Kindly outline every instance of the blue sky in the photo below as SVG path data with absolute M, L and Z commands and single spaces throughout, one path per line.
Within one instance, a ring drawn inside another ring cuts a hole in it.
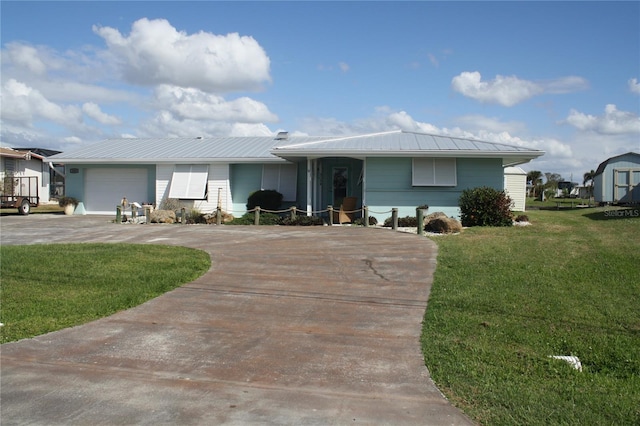
M 327 135 L 364 133 L 398 129 L 500 142 L 545 150 L 547 154 L 522 168 L 557 173 L 580 182 L 582 175 L 610 156 L 640 149 L 640 2 L 176 2 L 38 2 L 0 2 L 2 63 L 1 142 L 7 146 L 32 146 L 64 150 L 114 137 L 162 137 L 175 136 L 268 135 L 285 129 L 293 134 Z

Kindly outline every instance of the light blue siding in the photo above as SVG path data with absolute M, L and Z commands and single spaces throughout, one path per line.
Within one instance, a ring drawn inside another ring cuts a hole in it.
M 237 217 L 240 216 L 246 212 L 246 204 L 250 194 L 261 189 L 263 164 L 232 164 L 230 167 L 230 184 L 233 203 L 232 206 L 232 214 Z
M 425 204 L 429 205 L 429 212 L 441 211 L 452 217 L 459 217 L 458 199 L 464 189 L 482 186 L 488 186 L 499 190 L 503 190 L 503 169 L 501 159 L 480 159 L 458 158 L 456 162 L 457 185 L 450 187 L 435 186 L 431 187 L 412 186 L 412 158 L 367 158 L 366 163 L 366 203 L 369 208 L 371 216 L 375 216 L 379 221 L 389 217 L 392 208 L 398 208 L 398 213 L 400 217 L 416 215 L 416 207 Z

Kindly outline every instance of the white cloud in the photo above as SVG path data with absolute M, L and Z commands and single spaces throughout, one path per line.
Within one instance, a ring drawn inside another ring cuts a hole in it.
M 339 61 L 338 66 L 342 72 L 346 73 L 347 72 L 350 70 L 350 66 L 346 63 L 344 62 L 340 62 Z
M 166 20 L 162 19 L 151 20 L 144 18 L 133 23 L 129 36 L 124 36 L 115 28 L 94 26 L 93 31 L 105 40 L 110 53 L 119 65 L 125 78 L 134 84 L 147 85 L 167 84 L 185 87 L 193 87 L 208 92 L 223 92 L 258 89 L 263 83 L 270 81 L 270 61 L 264 50 L 254 38 L 233 33 L 218 35 L 202 31 L 191 35 L 178 31 Z
M 82 111 L 89 117 L 97 121 L 102 124 L 109 125 L 118 125 L 122 123 L 122 122 L 119 118 L 105 113 L 101 110 L 100 106 L 92 102 L 89 102 L 82 105 Z
M 191 88 L 187 89 L 168 85 L 160 85 L 154 91 L 155 100 L 154 104 L 156 108 L 168 110 L 178 118 L 183 119 L 238 122 L 249 123 L 272 122 L 277 121 L 278 117 L 269 111 L 268 107 L 264 104 L 244 96 L 227 102 L 223 97 L 206 93 L 200 90 Z
M 186 119 L 176 115 L 169 111 L 164 110 L 159 112 L 153 117 L 142 122 L 138 128 L 138 137 L 155 137 L 159 138 L 174 137 L 192 137 L 201 136 L 205 137 L 226 136 L 261 136 L 274 134 L 262 123 L 239 123 L 223 121 L 204 120 Z
M 631 112 L 619 111 L 615 105 L 609 103 L 605 108 L 604 114 L 599 116 L 595 116 L 583 113 L 576 110 L 572 109 L 564 122 L 569 124 L 582 131 L 592 131 L 599 134 L 610 135 L 636 133 L 640 133 L 640 116 Z
M 635 94 L 640 94 L 640 84 L 637 79 L 638 78 L 633 78 L 628 80 L 628 86 L 630 91 Z
M 3 62 L 12 64 L 16 67 L 27 71 L 37 75 L 43 75 L 47 72 L 47 67 L 43 61 L 42 56 L 42 52 L 40 52 L 35 47 L 21 43 L 12 42 L 6 44 L 6 50 L 3 50 Z
M 507 76 L 497 75 L 493 81 L 483 81 L 480 72 L 473 72 L 464 72 L 453 78 L 451 84 L 453 90 L 467 97 L 486 103 L 491 103 L 509 107 L 541 94 L 546 93 L 552 93 L 556 94 L 573 92 L 587 87 L 587 81 L 580 77 L 572 76 L 538 82 L 523 80 L 515 76 Z
M 40 119 L 48 120 L 60 125 L 73 127 L 81 124 L 82 116 L 80 109 L 76 106 L 71 105 L 67 106 L 62 106 L 52 102 L 47 99 L 37 90 L 25 84 L 14 79 L 9 79 L 3 87 L 2 96 L 2 119 L 29 125 L 35 120 Z

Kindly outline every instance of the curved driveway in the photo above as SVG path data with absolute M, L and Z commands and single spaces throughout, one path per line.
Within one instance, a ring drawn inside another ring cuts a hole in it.
M 1 346 L 1 424 L 6 425 L 223 424 L 326 425 L 364 424 L 373 425 L 464 425 L 473 424 L 443 398 L 431 381 L 421 353 L 419 338 L 435 265 L 436 247 L 429 239 L 388 230 L 350 227 L 279 227 L 183 225 L 115 225 L 105 217 L 47 215 L 2 216 L 0 241 L 3 245 L 70 242 L 114 242 L 182 245 L 206 250 L 212 257 L 212 268 L 200 278 L 140 306 L 88 324 Z

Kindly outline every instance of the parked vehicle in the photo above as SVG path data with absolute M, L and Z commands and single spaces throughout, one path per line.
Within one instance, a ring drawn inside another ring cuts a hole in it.
M 39 206 L 39 192 L 38 177 L 31 176 L 26 177 L 4 176 L 3 185 L 0 195 L 0 200 L 1 208 L 17 208 L 19 213 L 23 215 L 28 215 L 33 207 Z

